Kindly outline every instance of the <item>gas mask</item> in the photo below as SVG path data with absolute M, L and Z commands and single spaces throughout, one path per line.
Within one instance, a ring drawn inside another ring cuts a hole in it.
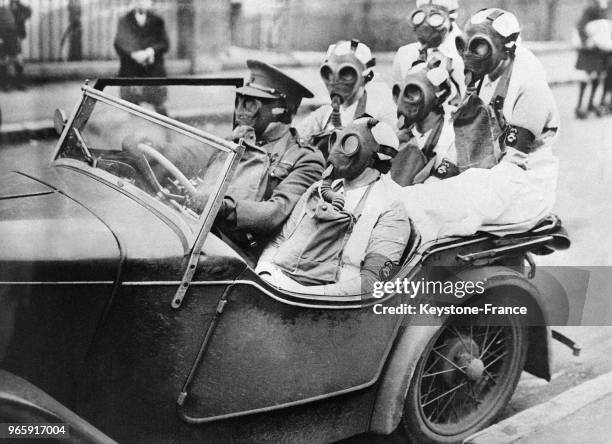
M 333 133 L 330 140 L 331 148 L 328 160 L 332 166 L 331 179 L 340 179 L 353 180 L 360 176 L 367 168 L 376 168 L 383 174 L 388 172 L 390 168 L 390 161 L 397 153 L 399 142 L 392 127 L 385 123 L 369 117 L 363 117 L 354 121 L 343 130 Z
M 337 107 L 341 104 L 352 104 L 357 96 L 360 89 L 369 81 L 373 78 L 373 72 L 371 68 L 375 65 L 375 60 L 372 56 L 370 49 L 364 44 L 355 39 L 350 41 L 341 41 L 336 44 L 331 45 L 328 50 L 325 61 L 320 69 L 320 74 L 329 92 L 333 106 Z
M 410 19 L 411 24 L 420 43 L 427 48 L 437 48 L 444 40 L 448 34 L 451 27 L 451 22 L 448 10 L 440 6 L 426 4 L 421 7 L 412 13 Z
M 394 85 L 392 92 L 395 101 L 397 105 L 397 113 L 400 120 L 403 118 L 403 123 L 402 127 L 406 128 L 425 119 L 431 112 L 438 111 L 442 114 L 441 106 L 450 96 L 452 90 L 449 76 L 447 71 L 443 67 L 438 67 L 430 69 L 423 64 L 414 66 L 408 73 L 401 84 Z
M 495 71 L 503 61 L 514 56 L 516 45 L 520 32 L 519 24 L 514 15 L 499 9 L 490 8 L 479 12 L 469 20 L 465 33 L 467 38 L 457 40 L 457 47 L 464 60 L 466 75 L 466 83 L 470 85 Z
M 287 110 L 280 101 L 276 100 L 264 99 L 252 97 L 247 95 L 237 94 L 235 105 L 235 127 L 243 125 L 254 128 L 258 140 L 271 123 L 278 122 L 284 123 Z
M 274 66 L 258 60 L 248 59 L 247 64 L 250 71 L 250 76 L 243 86 L 236 89 L 235 113 L 234 112 L 235 126 L 247 126 L 252 127 L 258 140 L 272 124 L 279 126 L 283 124 L 290 124 L 303 98 L 312 98 L 314 94 L 301 84 Z

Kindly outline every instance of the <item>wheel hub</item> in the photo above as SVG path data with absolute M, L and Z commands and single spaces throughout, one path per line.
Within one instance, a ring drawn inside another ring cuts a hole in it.
M 459 358 L 462 363 L 461 367 L 465 367 L 465 371 L 468 378 L 472 381 L 479 381 L 482 377 L 484 373 L 484 364 L 482 360 L 475 357 L 470 354 L 466 353 Z
M 478 381 L 482 378 L 484 371 L 484 364 L 482 360 L 477 357 L 480 355 L 480 349 L 477 343 L 470 338 L 462 335 L 461 338 L 455 338 L 450 341 L 445 348 L 443 355 L 446 357 L 442 365 L 445 372 L 443 378 L 449 386 L 455 385 L 461 377 L 466 377 L 471 381 Z

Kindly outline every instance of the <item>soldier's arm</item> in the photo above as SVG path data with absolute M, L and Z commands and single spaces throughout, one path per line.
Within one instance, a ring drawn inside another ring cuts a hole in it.
M 291 235 L 296 229 L 300 221 L 306 205 L 309 196 L 313 188 L 317 186 L 316 183 L 306 191 L 301 197 L 288 218 L 284 223 L 280 231 L 266 246 L 258 260 L 258 267 L 261 263 L 264 267 L 272 263 L 275 255 L 279 248 Z
M 260 202 L 245 200 L 234 200 L 229 196 L 227 221 L 238 229 L 246 230 L 254 234 L 258 233 L 263 234 L 272 233 L 279 230 L 301 197 L 310 186 L 321 178 L 324 168 L 324 159 L 320 152 L 304 150 L 304 154 L 296 162 L 293 168 L 286 177 L 276 187 L 268 200 Z

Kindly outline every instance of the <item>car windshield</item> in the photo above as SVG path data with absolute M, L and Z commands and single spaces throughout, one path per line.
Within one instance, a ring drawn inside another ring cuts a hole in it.
M 91 88 L 85 87 L 83 100 L 69 128 L 64 131 L 55 160 L 74 160 L 85 163 L 82 167 L 106 179 L 124 191 L 143 199 L 143 193 L 154 198 L 190 220 L 199 218 L 212 204 L 213 199 L 223 183 L 234 158 L 233 144 L 174 120 L 147 111 L 139 107 L 114 98 Z M 195 200 L 191 196 L 199 190 L 206 190 L 207 194 L 200 193 L 199 199 Z

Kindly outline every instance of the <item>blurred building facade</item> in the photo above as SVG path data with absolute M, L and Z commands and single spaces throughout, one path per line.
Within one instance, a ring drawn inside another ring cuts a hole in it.
M 189 58 L 200 52 L 216 53 L 231 45 L 256 49 L 283 51 L 295 50 L 318 51 L 326 49 L 329 43 L 340 39 L 359 38 L 378 51 L 393 51 L 413 38 L 406 18 L 414 6 L 414 0 L 154 0 L 155 9 L 165 20 L 171 43 L 169 58 Z M 129 10 L 129 0 L 30 0 L 33 13 L 28 23 L 28 34 L 22 50 L 27 61 L 90 60 L 110 60 L 116 58 L 113 44 L 118 18 Z M 470 14 L 484 7 L 498 6 L 515 12 L 523 26 L 524 40 L 570 40 L 571 32 L 587 0 L 460 0 L 461 8 L 459 23 L 463 23 Z

